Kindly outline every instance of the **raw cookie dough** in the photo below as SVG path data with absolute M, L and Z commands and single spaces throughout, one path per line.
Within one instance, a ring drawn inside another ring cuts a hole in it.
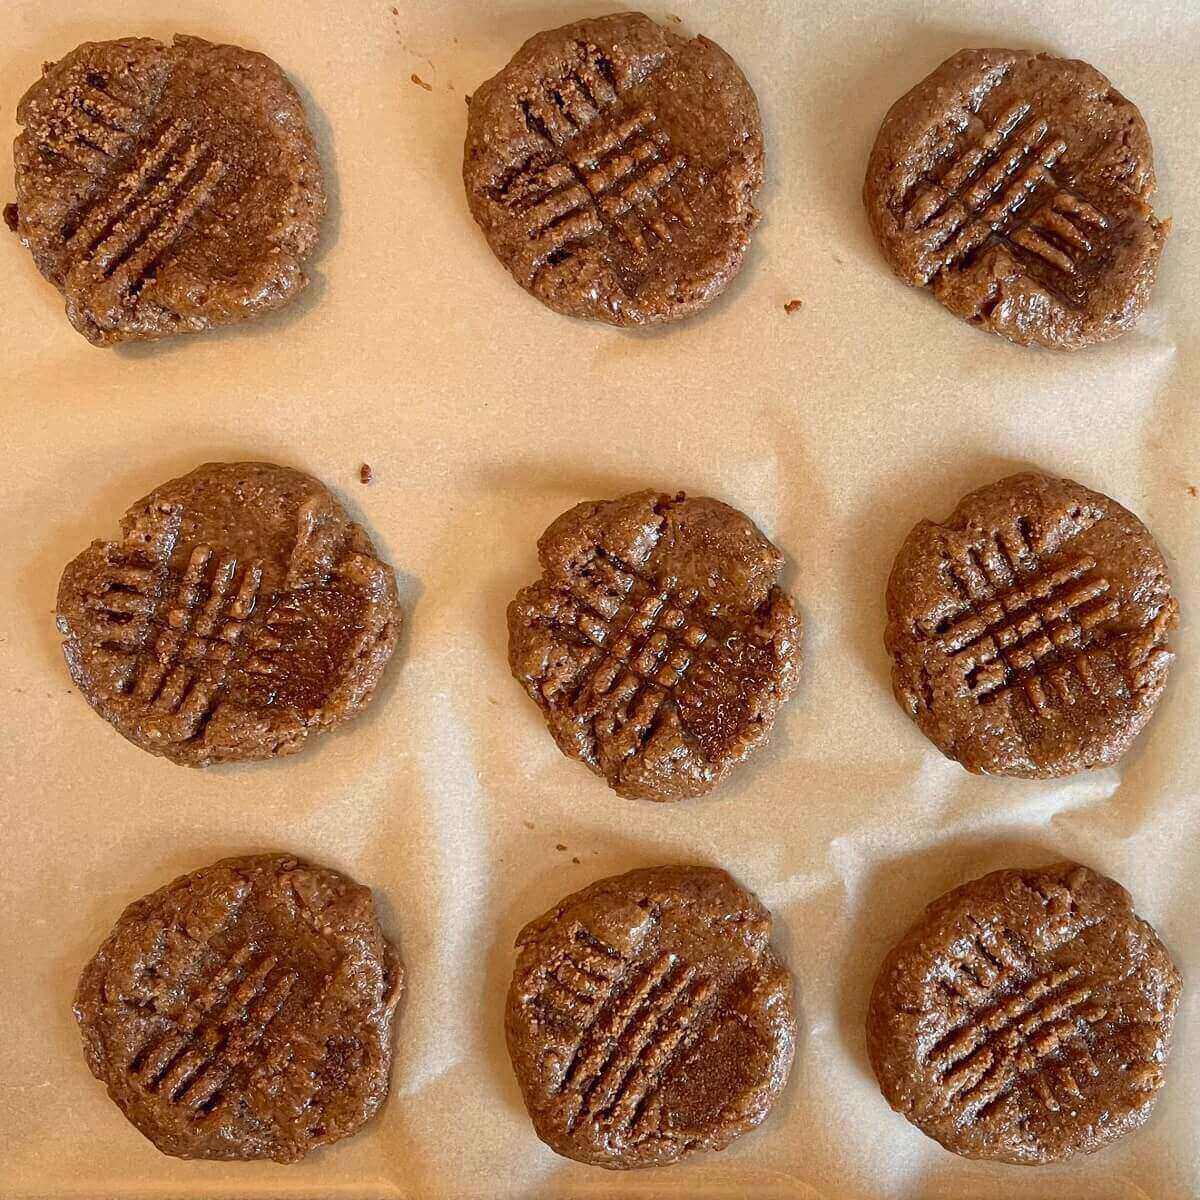
M 801 666 L 802 623 L 790 596 L 778 586 L 784 557 L 743 514 L 716 500 L 644 491 L 615 500 L 580 504 L 557 519 L 538 542 L 543 577 L 520 592 L 508 608 L 511 671 L 542 710 L 552 735 L 565 754 L 585 762 L 622 796 L 664 801 L 698 796 L 712 789 L 768 737 L 780 705 L 795 691 Z
M 956 316 L 1021 344 L 1071 350 L 1113 338 L 1131 328 L 1146 307 L 1169 223 L 1159 221 L 1148 203 L 1155 186 L 1152 144 L 1140 112 L 1087 63 L 1010 50 L 982 49 L 957 53 L 892 106 L 880 129 L 868 166 L 864 194 L 869 219 L 883 253 L 896 274 L 908 284 L 928 288 Z
M 16 120 L 23 128 L 15 143 L 17 232 L 45 276 L 63 293 L 70 322 L 90 341 L 100 346 L 204 330 L 259 315 L 288 303 L 307 283 L 301 265 L 314 250 L 326 204 L 321 168 L 299 96 L 276 64 L 261 54 L 178 34 L 170 45 L 142 37 L 84 44 L 51 65 L 20 101 Z
M 395 646 L 401 619 L 393 570 L 378 558 L 364 530 L 352 522 L 322 483 L 294 469 L 263 463 L 209 463 L 156 489 L 124 514 L 120 542 L 96 541 L 66 567 L 58 591 L 58 622 L 70 675 L 94 709 L 137 746 L 189 766 L 278 756 L 298 751 L 309 735 L 349 720 L 368 704 Z
M 1179 618 L 1163 556 L 1145 526 L 1117 502 L 1068 480 L 1030 473 L 1007 478 L 968 494 L 944 523 L 922 521 L 908 536 L 897 557 L 888 585 L 886 645 L 893 659 L 893 686 L 898 702 L 942 752 L 975 773 L 1047 778 L 1113 764 L 1123 755 L 1150 718 L 1162 694 L 1174 656 L 1167 641 Z
M 1145 1122 L 1161 1088 L 1181 986 L 1180 975 L 1153 929 L 1133 913 L 1129 894 L 1119 884 L 1075 863 L 1038 869 L 998 871 L 953 890 L 932 903 L 883 963 L 870 1004 L 866 1038 L 872 1064 L 886 1100 L 929 1136 L 963 1157 L 1026 1164 L 1055 1162 L 1099 1149 Z
M 471 98 L 463 173 L 469 205 L 495 254 L 522 286 L 555 311 L 627 326 L 678 320 L 710 304 L 740 270 L 758 214 L 754 201 L 763 181 L 763 137 L 756 97 L 736 64 L 724 51 L 703 36 L 687 41 L 635 12 L 580 22 L 533 36 L 498 75 L 479 87 Z
M 719 1150 L 763 1121 L 789 1077 L 796 1036 L 791 977 L 770 948 L 771 915 L 756 898 L 719 869 L 681 866 L 639 870 L 597 882 L 570 896 L 521 931 L 505 1019 L 508 1048 L 526 1104 L 539 1136 L 557 1153 L 588 1163 L 611 1168 L 662 1166 L 703 1150 Z
M 313 1148 L 351 1135 L 380 1108 L 388 1092 L 392 1018 L 403 985 L 403 964 L 381 931 L 370 891 L 339 874 L 280 853 L 228 859 L 180 878 L 130 906 L 82 974 L 74 1007 L 89 1066 L 128 1119 L 164 1153 L 184 1158 L 296 1161 Z

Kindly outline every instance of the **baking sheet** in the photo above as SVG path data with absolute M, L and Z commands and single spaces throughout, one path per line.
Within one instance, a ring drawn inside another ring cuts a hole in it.
M 493 258 L 467 213 L 460 180 L 465 93 L 504 64 L 525 36 L 607 6 L 573 1 L 194 0 L 187 4 L 0 1 L 0 109 L 6 122 L 41 66 L 84 39 L 184 31 L 269 52 L 303 89 L 329 176 L 333 208 L 308 294 L 288 311 L 247 328 L 154 346 L 100 352 L 77 337 L 16 239 L 0 237 L 3 561 L 0 583 L 0 950 L 0 1195 L 7 1197 L 657 1197 L 1182 1199 L 1200 1194 L 1200 759 L 1195 750 L 1200 684 L 1196 664 L 1199 384 L 1197 4 L 1003 3 L 685 3 L 647 10 L 714 38 L 738 59 L 761 98 L 770 160 L 763 221 L 743 275 L 708 313 L 678 327 L 640 334 L 568 321 L 523 295 Z M 162 1156 L 127 1124 L 86 1070 L 69 1007 L 78 971 L 129 900 L 223 855 L 274 848 L 309 856 L 373 885 L 410 970 L 389 1104 L 368 1129 L 295 1165 L 184 1163 Z M 126 744 L 73 693 L 51 618 L 60 568 L 92 538 L 112 536 L 123 508 L 159 482 L 212 458 L 266 458 L 308 469 L 337 489 L 398 569 L 408 621 L 403 643 L 370 714 L 290 760 L 196 774 Z M 957 1161 L 888 1110 L 870 1075 L 860 1030 L 879 958 L 929 898 L 990 868 L 1078 858 L 1126 883 L 1189 977 L 1167 1086 L 1148 1128 L 1089 1161 L 1035 1171 Z M 555 1157 L 534 1138 L 504 1052 L 501 1011 L 517 929 L 570 890 L 615 871 L 672 860 L 723 864 L 774 908 L 779 946 L 796 974 L 802 1033 L 790 1086 L 765 1126 L 724 1153 L 665 1170 L 620 1177 Z M 1177 667 L 1155 722 L 1120 767 L 1054 784 L 971 778 L 931 748 L 891 701 L 882 635 L 884 581 L 901 538 L 920 516 L 943 517 L 963 492 L 1027 464 L 1070 476 L 1121 499 L 1145 519 L 1169 555 L 1184 614 Z M 972 331 L 890 277 L 870 238 L 858 196 L 867 152 L 887 104 L 962 45 L 1041 47 L 1091 60 L 1143 108 L 1159 150 L 1159 211 L 1176 218 L 1151 310 L 1138 329 L 1115 344 L 1066 358 L 1022 350 Z M 807 624 L 807 671 L 768 748 L 711 799 L 667 808 L 624 801 L 556 749 L 505 665 L 504 604 L 536 571 L 534 539 L 568 505 L 645 486 L 712 494 L 745 509 L 784 550 Z

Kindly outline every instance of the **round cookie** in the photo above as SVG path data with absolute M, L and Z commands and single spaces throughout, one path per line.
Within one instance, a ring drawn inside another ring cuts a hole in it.
M 958 317 L 1023 345 L 1073 349 L 1114 338 L 1134 325 L 1148 301 L 1169 222 L 1159 222 L 1147 201 L 1155 187 L 1152 145 L 1141 114 L 1102 74 L 1083 62 L 1003 49 L 961 50 L 898 101 L 886 116 L 869 160 L 863 197 L 874 233 L 892 269 L 905 283 L 927 288 Z
M 89 1067 L 131 1122 L 164 1153 L 183 1158 L 296 1161 L 313 1148 L 353 1134 L 380 1108 L 388 1092 L 393 1014 L 402 989 L 403 965 L 380 929 L 370 891 L 337 873 L 279 853 L 229 859 L 180 878 L 128 907 L 81 977 L 74 1007 Z
M 1174 657 L 1166 642 L 1179 617 L 1163 556 L 1143 523 L 1115 501 L 1067 480 L 1029 473 L 1009 477 L 966 496 L 945 523 L 919 522 L 900 549 L 888 583 L 886 645 L 893 659 L 893 686 L 898 702 L 942 752 L 975 773 L 1045 778 L 1113 764 L 1125 753 L 1158 704 Z
M 300 266 L 314 249 L 326 203 L 321 169 L 300 99 L 277 65 L 261 54 L 178 34 L 170 45 L 142 37 L 85 44 L 51 65 L 18 104 L 17 121 L 23 128 L 15 143 L 17 230 L 42 273 L 65 295 L 68 318 L 78 331 L 98 346 L 199 331 L 259 315 L 289 302 L 308 282 Z
M 1096 1150 L 1142 1124 L 1149 1115 L 1162 1083 L 1181 986 L 1180 975 L 1152 928 L 1134 914 L 1126 889 L 1085 867 L 1067 863 L 1036 870 L 1003 870 L 961 886 L 935 901 L 885 960 L 871 998 L 867 1029 L 868 1052 L 883 1093 L 891 1106 L 947 1149 L 966 1157 L 1022 1164 L 1050 1163 Z
M 684 40 L 636 12 L 578 22 L 531 38 L 499 74 L 479 87 L 470 100 L 463 172 L 468 202 L 494 253 L 522 286 L 555 311 L 625 326 L 682 319 L 713 301 L 740 270 L 758 214 L 753 203 L 763 181 L 763 138 L 756 97 L 733 59 L 707 38 Z
M 700 1151 L 720 1150 L 762 1122 L 788 1079 L 796 1035 L 791 976 L 770 947 L 770 911 L 720 869 L 680 866 L 638 870 L 597 882 L 568 897 L 521 932 L 505 1018 L 507 1044 L 524 1100 L 539 1137 L 560 1155 L 608 1168 L 663 1166 Z
M 263 463 L 209 463 L 156 489 L 125 513 L 120 542 L 97 541 L 68 565 L 60 582 L 57 619 L 69 672 L 87 701 L 124 736 L 146 750 L 186 765 L 269 758 L 297 751 L 310 734 L 350 719 L 367 705 L 396 644 L 401 618 L 392 568 L 379 560 L 367 536 L 319 481 L 292 469 Z
M 509 659 L 512 672 L 541 710 L 560 749 L 600 773 L 621 796 L 662 801 L 698 796 L 712 789 L 768 737 L 780 705 L 795 691 L 801 665 L 802 623 L 791 598 L 777 585 L 784 558 L 747 517 L 717 500 L 644 491 L 610 501 L 582 503 L 556 520 L 537 543 L 543 577 L 519 593 L 508 608 Z

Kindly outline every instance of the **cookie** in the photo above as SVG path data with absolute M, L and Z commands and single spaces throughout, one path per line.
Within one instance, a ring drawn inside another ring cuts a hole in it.
M 333 871 L 279 853 L 224 860 L 180 878 L 129 906 L 81 976 L 74 1007 L 89 1067 L 130 1122 L 164 1153 L 183 1158 L 296 1161 L 313 1148 L 352 1135 L 379 1109 L 388 1093 L 393 1015 L 402 988 L 403 965 L 381 931 L 370 891 Z
M 764 1120 L 789 1077 L 796 1038 L 791 976 L 770 947 L 771 914 L 757 899 L 717 868 L 675 866 L 634 871 L 598 882 L 570 896 L 522 930 L 504 1019 L 508 1048 L 524 1100 L 539 1137 L 560 1155 L 608 1168 L 661 1167 L 701 1151 L 720 1150 Z
M 1148 202 L 1155 186 L 1152 144 L 1140 113 L 1102 74 L 1083 62 L 1011 50 L 961 50 L 898 101 L 886 116 L 869 160 L 863 196 L 872 228 L 889 265 L 904 282 L 929 289 L 956 316 L 1018 343 L 1069 350 L 1112 339 L 1132 327 L 1147 304 L 1169 223 L 1158 221 Z
M 1181 987 L 1181 977 L 1151 926 L 1134 914 L 1129 894 L 1120 885 L 1082 866 L 1067 863 L 1041 869 L 995 871 L 937 899 L 886 958 L 871 997 L 867 1031 L 870 1059 L 884 1095 L 892 1107 L 949 1150 L 966 1157 L 1030 1165 L 1054 1162 L 1097 1150 L 1144 1123 L 1161 1089 Z
M 888 583 L 886 645 L 893 660 L 893 687 L 899 703 L 938 748 L 972 772 L 1038 778 L 1063 776 L 1116 763 L 1148 721 L 1163 692 L 1173 658 L 1167 638 L 1179 619 L 1164 558 L 1144 524 L 1116 502 L 1070 481 L 1027 472 L 1007 478 L 967 495 L 944 524 L 921 521 L 901 547 Z
M 642 491 L 615 500 L 580 504 L 556 520 L 537 543 L 543 577 L 519 593 L 508 609 L 509 659 L 512 672 L 541 710 L 561 751 L 587 764 L 624 797 L 664 801 L 695 797 L 712 789 L 768 737 L 779 707 L 796 689 L 801 663 L 802 623 L 791 599 L 778 585 L 784 557 L 744 515 L 716 500 Z
M 144 749 L 189 766 L 281 756 L 299 750 L 308 736 L 352 718 L 366 706 L 395 647 L 401 618 L 392 568 L 378 559 L 368 537 L 320 482 L 293 469 L 262 463 L 209 463 L 156 489 L 124 514 L 121 541 L 96 541 L 68 565 L 60 582 L 57 620 L 69 673 L 88 702 L 125 737 Z
M 470 99 L 463 172 L 468 202 L 494 253 L 524 288 L 557 312 L 628 326 L 677 320 L 702 309 L 720 294 L 740 270 L 758 214 L 754 203 L 763 181 L 763 138 L 756 97 L 739 68 L 723 50 L 702 36 L 686 41 L 635 12 L 579 22 L 532 37 L 499 74 L 481 86 Z
M 83 44 L 46 70 L 20 101 L 16 119 L 23 128 L 15 143 L 17 231 L 43 275 L 63 293 L 71 325 L 97 346 L 192 333 L 257 316 L 286 304 L 307 284 L 301 265 L 314 250 L 326 204 L 321 168 L 300 99 L 277 65 L 261 54 L 178 34 L 170 45 L 142 37 Z

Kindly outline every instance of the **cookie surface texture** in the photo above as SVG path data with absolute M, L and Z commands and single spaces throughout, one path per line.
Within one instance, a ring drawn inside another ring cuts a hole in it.
M 186 765 L 269 758 L 297 751 L 309 735 L 344 722 L 365 708 L 395 647 L 401 619 L 393 570 L 378 558 L 367 536 L 319 481 L 296 470 L 265 463 L 209 463 L 156 489 L 124 514 L 121 541 L 96 541 L 66 567 L 58 591 L 58 623 L 69 673 L 91 706 L 138 747 Z
M 570 896 L 522 931 L 506 1011 L 506 1036 L 513 1065 L 537 1133 L 557 1153 L 609 1169 L 667 1165 L 696 1152 L 721 1149 L 763 1121 L 786 1082 L 793 1058 L 796 1032 L 790 975 L 770 947 L 771 915 L 757 899 L 720 870 L 703 867 L 659 867 L 601 880 Z
M 784 558 L 747 517 L 719 501 L 644 491 L 611 501 L 582 503 L 555 521 L 538 542 L 542 578 L 521 591 L 509 607 L 509 659 L 512 672 L 541 710 L 560 749 L 600 773 L 621 796 L 664 801 L 697 796 L 713 788 L 768 737 L 779 707 L 795 690 L 801 666 L 802 624 L 791 597 L 778 586 Z
M 392 1047 L 391 1022 L 403 983 L 403 964 L 380 930 L 370 891 L 335 872 L 279 853 L 227 859 L 176 880 L 130 906 L 82 974 L 74 1004 L 88 1064 L 127 1118 L 164 1153 L 183 1158 L 295 1161 L 315 1147 L 351 1135 L 378 1110 L 387 1095 Z
M 951 1151 L 967 1157 L 1030 1165 L 1060 1161 L 1097 1150 L 1145 1122 L 1162 1086 L 1181 985 L 1180 975 L 1153 929 L 1133 912 L 1129 895 L 1121 886 L 1081 865 L 1068 863 L 1042 869 L 998 871 L 956 889 L 934 902 L 885 960 L 871 999 L 867 1030 L 870 1059 L 885 1097 L 896 1110 Z
M 463 173 L 469 205 L 495 254 L 524 288 L 557 312 L 624 326 L 677 320 L 709 304 L 740 270 L 758 214 L 754 202 L 763 180 L 763 138 L 756 97 L 739 68 L 723 50 L 703 37 L 686 40 L 633 12 L 578 23 L 533 36 L 498 75 L 479 87 L 471 98 Z
M 1070 481 L 1029 473 L 1007 478 L 967 495 L 945 523 L 922 522 L 909 534 L 895 562 L 888 585 L 886 644 L 893 661 L 893 687 L 899 703 L 938 748 L 972 772 L 1038 778 L 1063 776 L 1117 762 L 1149 720 L 1163 692 L 1174 656 L 1167 642 L 1179 616 L 1162 554 L 1144 524 L 1115 501 Z
M 895 103 L 882 124 L 868 166 L 863 198 L 876 239 L 894 272 L 909 285 L 927 288 L 958 317 L 1021 344 L 1069 350 L 1112 339 L 1134 325 L 1148 301 L 1169 223 L 1158 220 L 1148 203 L 1155 186 L 1153 150 L 1141 113 L 1089 64 L 1017 50 L 962 50 Z
M 23 128 L 15 144 L 17 231 L 44 276 L 63 293 L 71 325 L 98 346 L 200 331 L 253 317 L 288 303 L 308 282 L 301 267 L 316 245 L 326 202 L 321 168 L 299 96 L 276 64 L 261 54 L 178 35 L 171 44 L 138 38 L 84 44 L 51 65 L 20 101 L 16 120 Z

